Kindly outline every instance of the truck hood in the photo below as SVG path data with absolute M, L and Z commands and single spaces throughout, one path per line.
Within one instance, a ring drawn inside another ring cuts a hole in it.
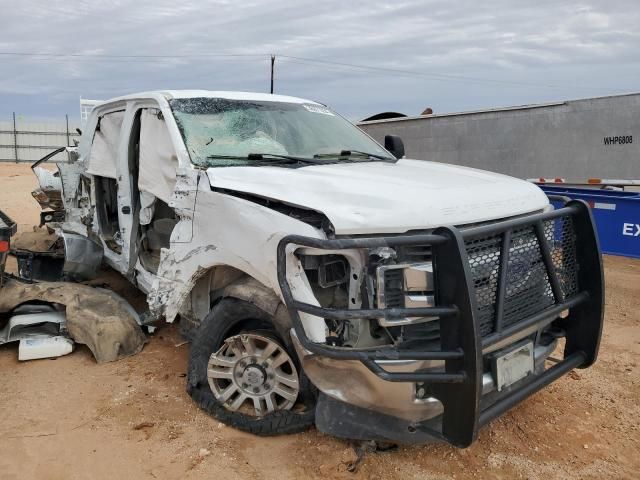
M 403 159 L 395 163 L 374 162 L 348 163 L 293 168 L 271 167 L 231 167 L 209 168 L 207 174 L 212 187 L 247 193 L 322 212 L 333 224 L 336 234 L 401 233 L 411 230 L 433 228 L 444 225 L 461 225 L 498 219 L 540 210 L 549 203 L 545 194 L 536 186 L 528 182 L 503 175 L 470 168 L 420 160 Z

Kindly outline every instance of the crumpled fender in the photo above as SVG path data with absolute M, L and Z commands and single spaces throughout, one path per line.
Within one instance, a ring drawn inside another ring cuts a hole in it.
M 98 363 L 110 362 L 139 353 L 147 340 L 136 320 L 136 313 L 126 301 L 112 292 L 76 283 L 60 282 L 43 282 L 30 284 L 8 279 L 0 291 L 0 312 L 7 312 L 21 304 L 33 301 L 42 301 L 60 304 L 66 306 L 66 327 L 70 336 L 76 343 L 85 344 L 90 349 Z
M 273 290 L 269 288 L 250 276 L 246 275 L 232 283 L 223 289 L 220 295 L 222 297 L 233 297 L 251 303 L 271 315 L 276 331 L 291 350 L 294 346 L 291 340 L 290 332 L 293 327 L 287 308 Z

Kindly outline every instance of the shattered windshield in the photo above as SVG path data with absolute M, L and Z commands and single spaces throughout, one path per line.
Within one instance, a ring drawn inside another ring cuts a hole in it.
M 242 100 L 233 100 L 217 98 L 186 98 L 169 101 L 192 162 L 196 165 L 204 167 L 278 165 L 290 164 L 287 160 L 308 164 L 365 161 L 395 161 L 394 157 L 352 124 L 329 109 L 318 104 L 313 104 Z

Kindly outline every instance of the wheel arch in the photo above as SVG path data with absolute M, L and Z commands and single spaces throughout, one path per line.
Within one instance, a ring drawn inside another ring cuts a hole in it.
M 187 338 L 191 338 L 201 323 L 213 308 L 224 298 L 234 298 L 254 305 L 271 316 L 278 335 L 291 347 L 290 331 L 292 324 L 287 309 L 275 291 L 247 273 L 230 265 L 220 264 L 201 271 L 193 282 L 193 287 L 181 311 L 180 321 L 182 332 Z

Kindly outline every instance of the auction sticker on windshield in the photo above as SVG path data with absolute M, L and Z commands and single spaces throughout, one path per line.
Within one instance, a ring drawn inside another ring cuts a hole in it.
M 318 113 L 327 115 L 334 116 L 334 113 L 329 109 L 325 107 L 319 105 L 307 104 L 303 104 L 304 108 L 309 111 L 314 113 Z

